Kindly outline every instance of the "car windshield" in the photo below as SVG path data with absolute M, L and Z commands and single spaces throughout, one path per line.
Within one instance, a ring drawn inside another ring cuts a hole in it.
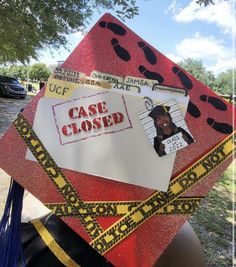
M 7 83 L 15 84 L 19 84 L 18 80 L 14 79 L 15 78 L 8 77 L 0 76 L 0 82 Z

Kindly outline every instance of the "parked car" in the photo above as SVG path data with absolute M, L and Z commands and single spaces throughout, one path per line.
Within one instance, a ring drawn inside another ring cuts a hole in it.
M 16 79 L 11 77 L 5 76 L 0 75 L 0 96 L 4 96 L 8 97 L 12 96 L 13 97 L 22 98 L 22 99 L 26 97 L 27 93 L 27 92 L 23 85 Z

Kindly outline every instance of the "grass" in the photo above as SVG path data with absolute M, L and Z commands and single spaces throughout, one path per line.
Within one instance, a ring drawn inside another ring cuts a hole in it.
M 26 88 L 28 84 L 32 85 L 33 88 L 38 91 L 39 89 L 39 83 L 28 82 L 24 82 L 23 84 Z
M 232 254 L 233 246 L 233 242 L 232 231 L 236 224 L 233 212 L 233 190 L 235 186 L 234 173 L 234 169 L 236 169 L 236 161 L 234 161 L 228 168 L 206 197 L 201 206 L 193 216 L 190 221 L 202 245 L 205 254 L 207 267 L 228 267 L 233 266 L 233 258 Z
M 32 85 L 33 90 L 31 91 L 27 91 L 27 95 L 31 96 L 35 96 L 39 91 L 39 83 L 28 82 L 24 82 L 21 84 L 23 84 L 25 88 L 29 88 L 27 86 L 28 84 Z

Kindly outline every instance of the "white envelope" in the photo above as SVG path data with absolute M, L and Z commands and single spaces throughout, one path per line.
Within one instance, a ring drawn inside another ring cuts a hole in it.
M 49 98 L 43 98 L 39 101 L 33 125 L 33 129 L 59 167 L 102 177 L 118 181 L 137 185 L 163 191 L 167 191 L 172 170 L 175 158 L 175 152 L 164 157 L 159 157 L 147 137 L 138 117 L 138 111 L 142 110 L 145 106 L 143 98 L 130 95 L 125 95 L 105 90 L 97 90 L 86 87 L 80 87 L 69 100 L 65 100 Z M 27 160 L 36 160 L 28 149 L 26 156 Z

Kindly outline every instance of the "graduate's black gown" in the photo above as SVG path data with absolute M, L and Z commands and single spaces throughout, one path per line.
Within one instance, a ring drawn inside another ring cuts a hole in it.
M 79 265 L 77 266 L 86 267 L 110 267 L 115 266 L 106 260 L 107 259 L 101 255 L 96 251 L 85 241 L 60 219 L 53 215 L 54 214 L 50 214 L 40 219 L 41 222 L 57 243 L 71 259 Z M 57 258 L 61 255 L 55 255 L 47 246 L 44 242 L 41 237 L 32 223 L 22 223 L 22 235 L 23 251 L 26 264 L 27 267 L 62 267 L 66 266 Z M 23 266 L 19 262 L 19 267 Z

